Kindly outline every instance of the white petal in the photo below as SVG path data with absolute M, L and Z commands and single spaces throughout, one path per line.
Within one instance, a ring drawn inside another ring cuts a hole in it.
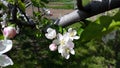
M 75 30 L 73 30 L 74 35 L 78 34 L 77 33 L 77 31 Z
M 75 36 L 74 39 L 79 39 L 80 37 L 79 36 Z
M 63 36 L 63 37 L 66 42 L 69 41 L 69 36 L 66 32 Z
M 2 51 L 7 47 L 3 45 L 3 41 L 0 41 L 0 52 Z
M 66 59 L 69 59 L 70 57 L 69 53 L 68 55 L 67 53 L 65 56 Z
M 64 50 L 62 46 L 60 46 L 62 45 L 58 46 L 58 53 L 60 53 L 64 52 Z
M 57 36 L 58 39 L 60 40 L 64 39 L 63 38 L 62 34 L 58 33 Z
M 71 32 L 72 30 L 72 28 L 70 28 L 69 27 L 68 32 Z
M 67 58 L 65 59 L 69 59 L 70 58 L 70 54 L 69 53 L 66 49 L 66 47 L 62 47 L 61 50 L 61 56 Z
M 72 55 L 75 55 L 75 53 L 74 49 L 71 49 L 70 52 Z
M 6 55 L 0 55 L 0 65 L 1 67 L 5 67 L 11 65 L 13 65 L 13 61 Z
M 47 31 L 47 32 L 51 32 L 53 29 L 52 28 L 48 28 Z
M 7 52 L 12 49 L 12 41 L 10 40 L 1 40 L 0 42 L 3 44 L 0 44 L 0 48 L 1 46 L 0 50 L 0 54 L 6 53 Z
M 67 45 L 69 49 L 70 47 L 70 49 L 74 48 L 74 43 L 72 41 L 68 41 Z
M 46 38 L 49 39 L 53 39 L 53 36 L 52 38 L 49 34 L 45 34 Z

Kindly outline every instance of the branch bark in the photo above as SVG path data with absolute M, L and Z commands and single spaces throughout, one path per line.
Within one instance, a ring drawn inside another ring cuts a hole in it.
M 62 26 L 67 26 L 74 23 L 84 19 L 87 18 L 89 18 L 90 17 L 98 14 L 112 9 L 120 7 L 120 0 L 94 0 L 92 1 L 88 4 L 88 5 L 83 8 L 86 10 L 78 10 L 78 9 L 68 14 L 63 16 L 59 19 L 54 22 L 54 24 Z

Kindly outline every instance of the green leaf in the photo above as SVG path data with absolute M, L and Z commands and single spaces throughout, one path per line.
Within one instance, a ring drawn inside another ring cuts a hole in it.
M 109 28 L 111 28 L 109 26 L 112 22 L 112 18 L 108 16 L 101 16 L 98 20 L 94 22 L 89 24 L 84 30 L 81 36 L 81 40 L 86 41 L 96 38 L 100 38 L 101 37 L 105 34 L 108 29 Z
M 42 7 L 40 8 L 45 7 L 44 1 L 43 3 L 41 0 L 31 0 L 32 4 L 36 7 Z M 46 1 L 45 0 L 45 2 L 46 2 Z
M 25 12 L 25 4 L 20 0 L 18 0 L 18 5 L 21 10 Z
M 112 18 L 116 21 L 120 21 L 120 11 L 118 11 Z
M 40 0 L 31 0 L 32 4 L 36 7 L 39 7 L 40 6 L 39 2 L 40 4 Z

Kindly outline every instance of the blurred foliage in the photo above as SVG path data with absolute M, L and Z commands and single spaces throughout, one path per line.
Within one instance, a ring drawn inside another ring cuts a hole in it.
M 64 28 L 56 26 L 54 26 L 58 31 L 63 32 L 65 31 L 65 29 L 72 27 L 72 28 L 77 30 L 78 31 L 78 35 L 82 37 L 78 40 L 73 42 L 75 43 L 75 45 L 75 49 L 74 47 L 76 53 L 74 57 L 72 54 L 69 60 L 64 59 L 61 56 L 57 51 L 53 52 L 52 53 L 49 49 L 49 45 L 51 42 L 51 40 L 47 40 L 44 35 L 45 33 L 42 31 L 45 29 L 46 25 L 51 24 L 52 21 L 46 18 L 47 17 L 42 17 L 42 13 L 40 12 L 33 12 L 34 16 L 32 17 L 36 23 L 36 28 L 27 27 L 25 26 L 21 26 L 20 31 L 20 33 L 13 39 L 13 46 L 12 50 L 7 53 L 8 56 L 11 57 L 15 65 L 6 67 L 7 68 L 111 68 L 109 67 L 115 68 L 119 68 L 120 66 L 120 31 L 118 27 L 120 26 L 120 12 L 113 16 L 103 16 L 99 17 L 96 21 L 93 22 L 89 21 L 83 22 L 79 22 Z M 113 30 L 117 30 L 115 39 L 111 40 L 110 39 L 108 43 L 103 43 L 105 42 L 101 40 L 101 37 L 107 34 Z M 49 3 L 48 2 L 47 0 L 32 0 L 33 5 L 36 7 L 45 7 L 45 3 Z M 3 39 L 2 32 L 0 34 L 0 39 Z M 87 25 L 84 23 L 88 23 Z

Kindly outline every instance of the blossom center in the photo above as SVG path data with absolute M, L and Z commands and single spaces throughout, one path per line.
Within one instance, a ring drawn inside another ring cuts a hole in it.
M 60 43 L 61 45 L 65 45 L 65 40 L 61 40 Z
M 74 36 L 74 32 L 71 32 L 70 35 L 70 37 L 73 37 Z
M 69 53 L 70 52 L 69 48 L 67 48 L 65 49 L 66 53 Z

